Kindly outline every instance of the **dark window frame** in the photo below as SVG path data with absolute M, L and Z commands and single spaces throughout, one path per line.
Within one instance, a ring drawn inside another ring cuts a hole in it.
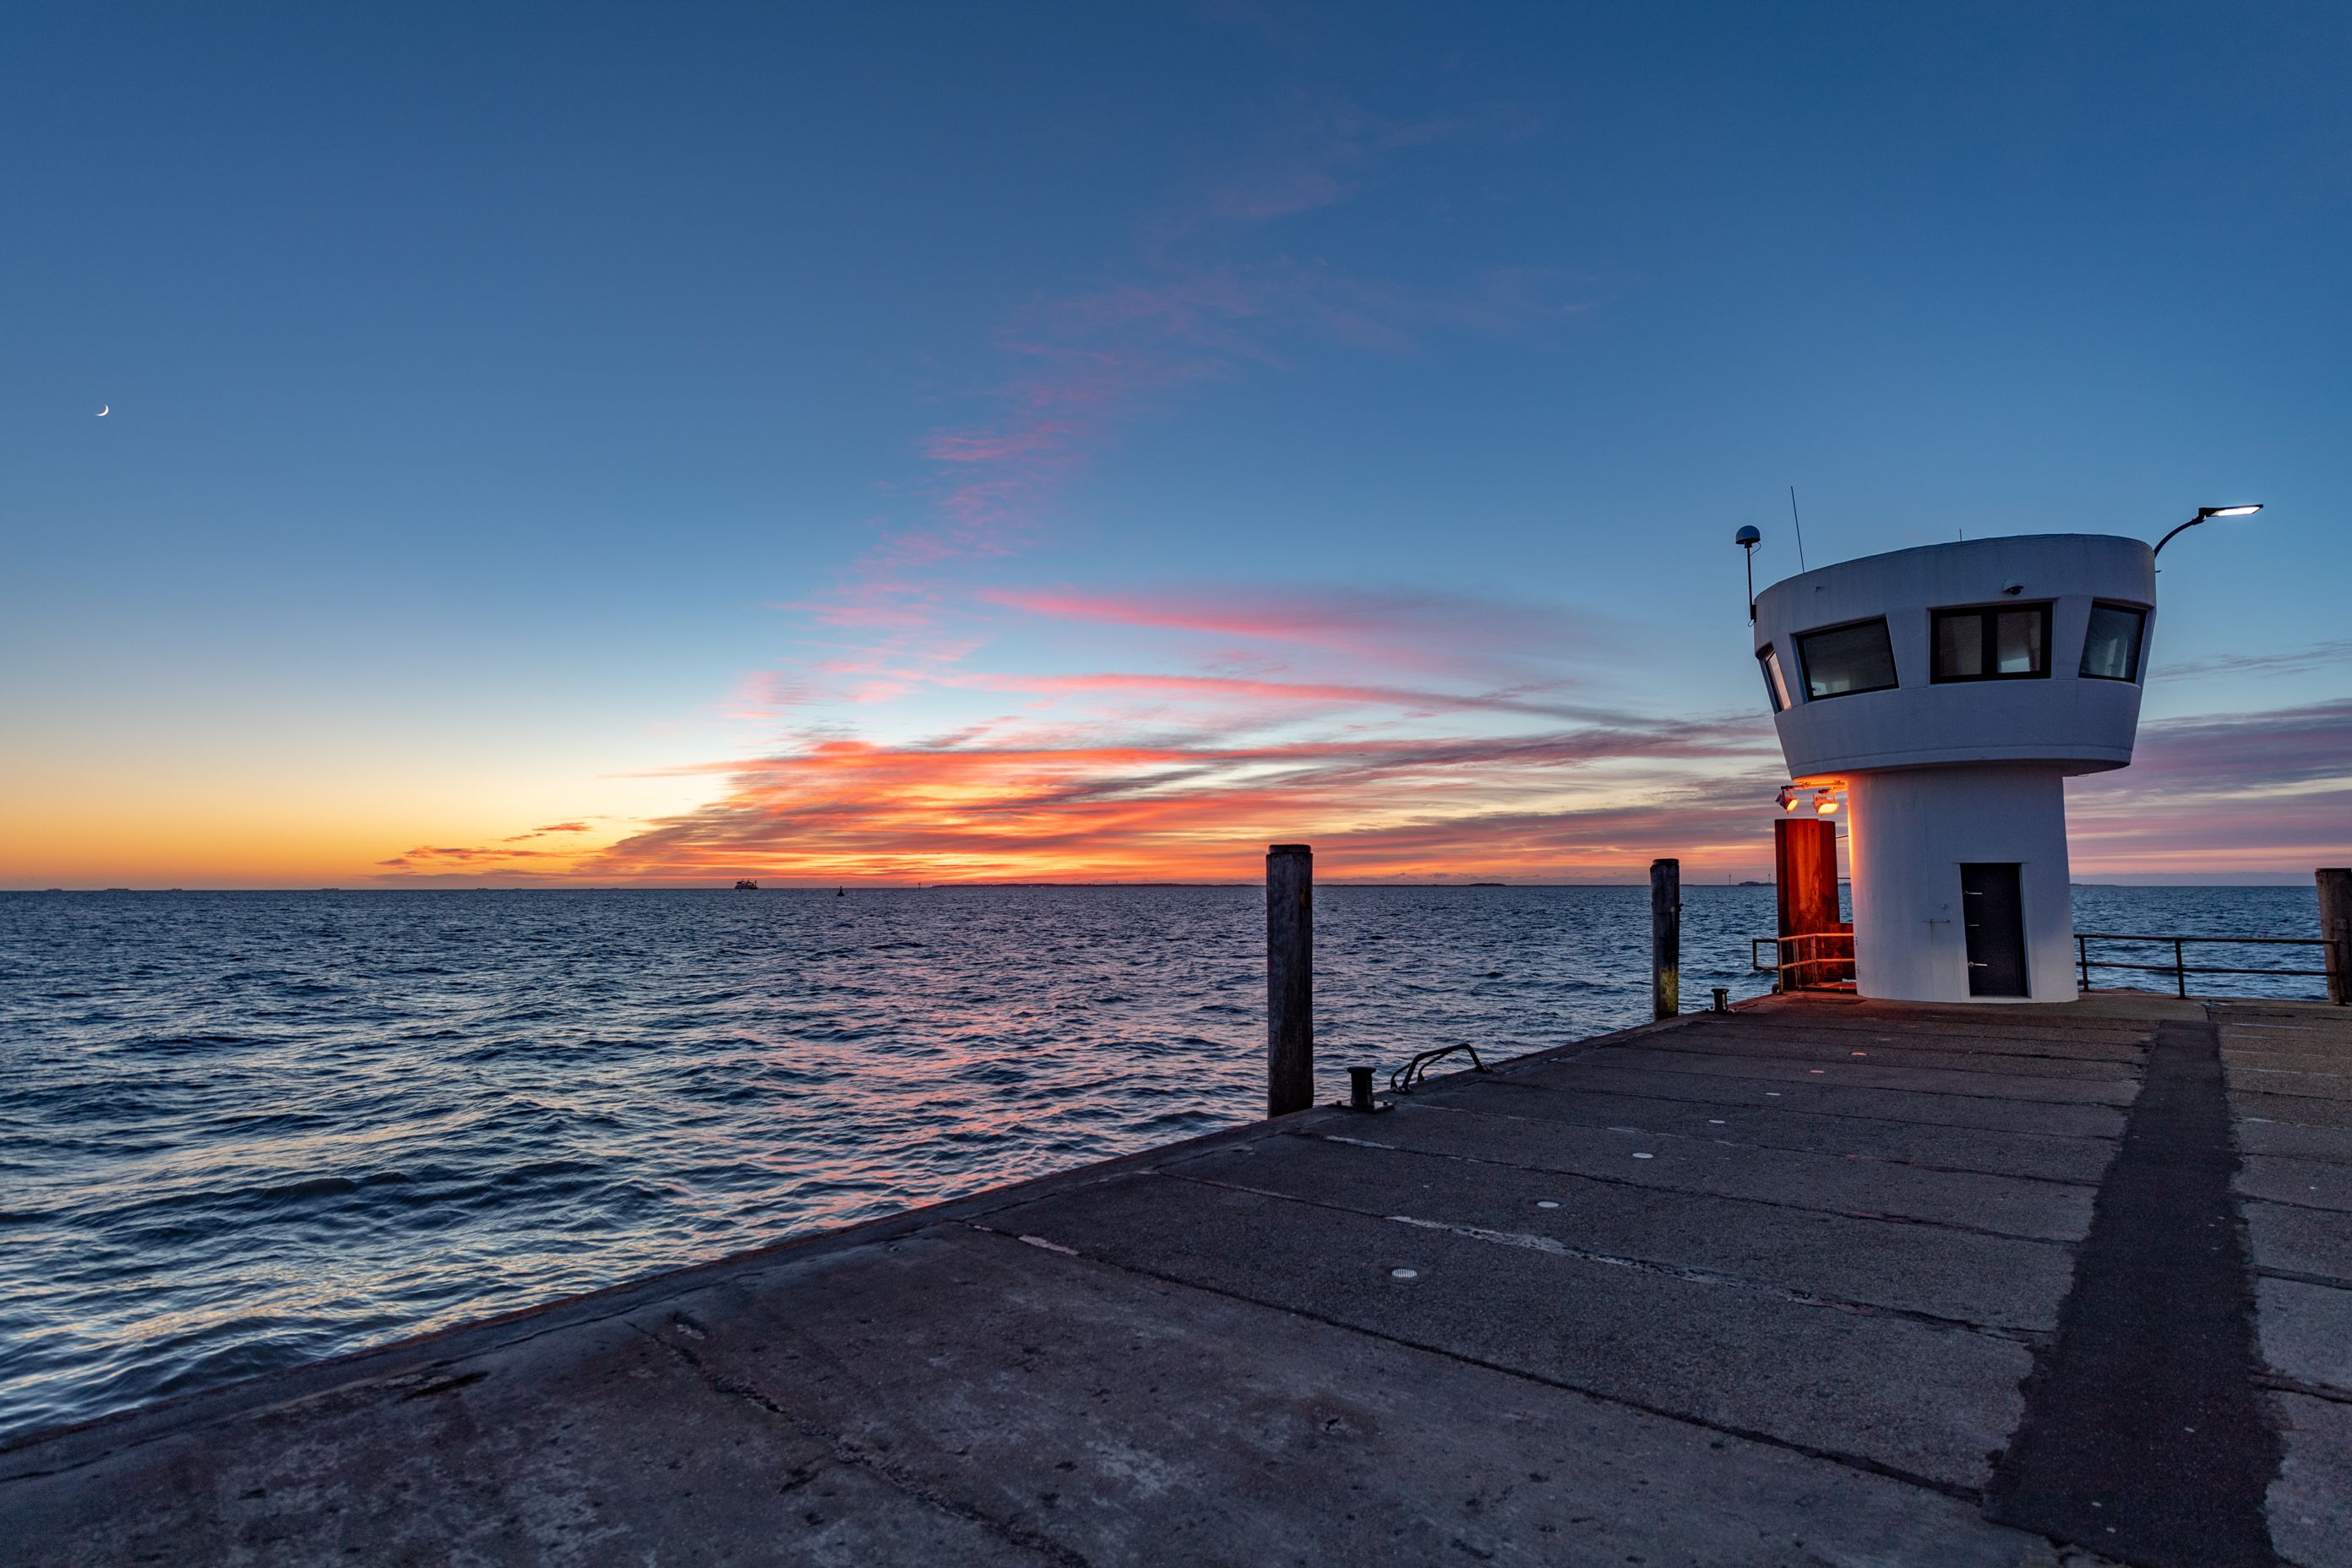
M 1795 705 L 1795 700 L 1778 655 L 1775 643 L 1769 642 L 1757 650 L 1756 657 L 1768 690 L 1768 700 L 1775 715 L 1787 710 Z
M 1929 614 L 1928 662 L 1931 684 L 1955 684 L 2050 679 L 2055 667 L 2053 644 L 2054 601 L 2029 602 L 1932 607 Z M 1998 661 L 1997 616 L 2035 610 L 2041 616 L 2042 668 L 2031 671 L 2004 671 L 1990 668 L 1974 675 L 1945 674 L 1940 668 L 1941 626 L 1948 618 L 1971 616 L 1979 619 L 1982 662 L 1989 667 Z
M 2093 600 L 2093 614 L 2101 609 L 2125 612 L 2134 615 L 2137 620 L 2137 630 L 2130 645 L 2127 672 L 2122 676 L 2100 674 L 2088 668 L 2089 630 L 2086 617 L 2084 646 L 2077 672 L 2079 679 L 2100 679 L 2137 685 L 2140 679 L 2143 649 L 2147 635 L 2147 617 L 2152 607 L 2124 601 Z
M 1813 627 L 1791 636 L 1799 668 L 1799 688 L 1804 693 L 1803 701 L 1811 702 L 1900 688 L 1900 670 L 1886 616 L 1879 615 Z M 1816 637 L 1876 625 L 1885 641 L 1888 667 L 1894 678 L 1883 684 L 1865 687 L 1853 687 L 1842 691 L 1815 693 L 1811 662 L 1806 651 L 1806 643 Z

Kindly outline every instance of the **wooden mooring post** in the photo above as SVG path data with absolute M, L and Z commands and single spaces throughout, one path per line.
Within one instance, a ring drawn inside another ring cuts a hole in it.
M 1654 1018 L 1662 1020 L 1676 1016 L 1679 1012 L 1679 861 L 1675 858 L 1654 859 L 1651 868 L 1651 910 Z
M 2352 1005 L 2352 868 L 2319 868 L 2315 872 L 2328 1001 L 2336 1005 Z
M 1312 1007 L 1312 850 L 1307 845 L 1272 845 L 1266 853 L 1267 979 L 1268 1016 L 1267 1055 L 1267 1116 L 1274 1117 L 1311 1108 L 1315 1095 Z

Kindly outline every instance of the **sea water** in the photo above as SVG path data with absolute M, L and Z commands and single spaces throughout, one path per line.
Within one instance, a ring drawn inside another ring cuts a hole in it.
M 1261 1114 L 1264 1088 L 1264 894 L 1255 887 L 744 891 L 0 894 L 0 1438 L 1234 1124 Z M 1394 1068 L 1417 1050 L 1465 1042 L 1499 1058 L 1642 1022 L 1649 1014 L 1646 887 L 1325 888 L 1316 893 L 1316 1003 L 1320 1098 L 1340 1098 L 1349 1064 Z M 2078 889 L 2078 921 L 2093 931 L 2315 935 L 2315 898 L 2305 889 Z M 1773 931 L 1770 888 L 1685 888 L 1683 1002 L 1702 1006 L 1711 985 L 1758 994 L 1748 940 Z M 2208 962 L 2314 967 L 2315 949 L 2238 950 Z M 2318 983 L 2231 980 L 2215 990 L 2318 995 Z

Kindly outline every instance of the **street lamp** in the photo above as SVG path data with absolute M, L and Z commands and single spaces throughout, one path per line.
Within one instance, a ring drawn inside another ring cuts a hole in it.
M 2151 554 L 2159 553 L 2166 543 L 2184 531 L 2214 517 L 2239 517 L 2250 515 L 2263 510 L 2263 502 L 2214 507 L 2200 507 L 2195 516 L 2171 530 L 2158 542 Z

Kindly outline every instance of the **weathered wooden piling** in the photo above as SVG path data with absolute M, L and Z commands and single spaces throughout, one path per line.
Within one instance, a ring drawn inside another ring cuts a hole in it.
M 1679 1012 L 1679 861 L 1675 858 L 1654 859 L 1651 868 L 1651 910 L 1654 1017 L 1661 1020 L 1676 1016 Z
M 2319 868 L 2315 872 L 2328 1000 L 2337 1005 L 2352 1005 L 2352 868 Z
M 1312 1108 L 1314 1101 L 1312 996 L 1312 850 L 1307 845 L 1272 845 L 1266 854 L 1268 1044 L 1267 1048 L 1267 1115 L 1278 1116 Z

